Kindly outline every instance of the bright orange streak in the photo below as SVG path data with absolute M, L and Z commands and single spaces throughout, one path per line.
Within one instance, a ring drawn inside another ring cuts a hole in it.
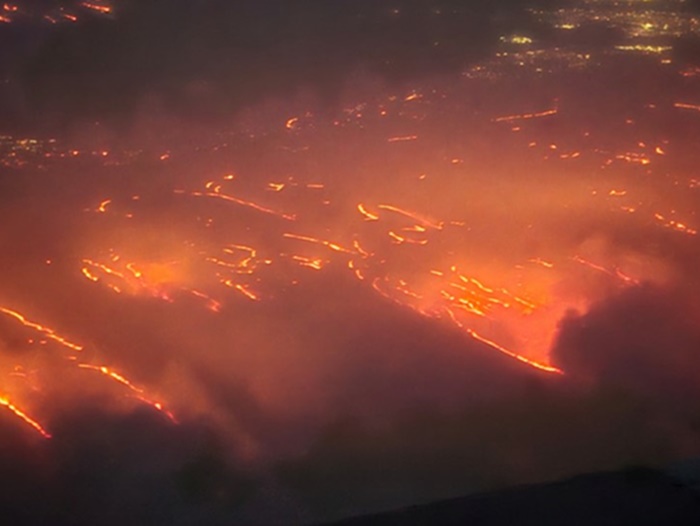
M 135 278 L 139 279 L 142 277 L 142 273 L 136 269 L 133 263 L 130 263 L 126 265 L 127 270 L 129 270 Z
M 166 410 L 161 402 L 158 402 L 145 397 L 143 389 L 137 387 L 127 379 L 125 377 L 105 366 L 96 366 L 88 364 L 79 364 L 78 367 L 84 369 L 96 371 L 104 375 L 125 386 L 129 389 L 134 392 L 137 399 L 146 404 L 165 414 L 173 423 L 178 423 L 171 412 Z
M 77 344 L 73 343 L 58 335 L 53 330 L 49 328 L 28 320 L 21 314 L 15 311 L 1 307 L 0 308 L 0 312 L 12 317 L 19 321 L 22 325 L 34 329 L 43 334 L 48 338 L 57 342 L 66 347 L 79 352 L 83 350 L 83 347 Z
M 323 260 L 319 259 L 314 259 L 296 255 L 291 258 L 300 263 L 300 265 L 315 269 L 316 270 L 321 270 L 323 266 Z
M 4 406 L 16 416 L 30 426 L 46 439 L 50 439 L 52 435 L 46 431 L 46 429 L 38 422 L 29 416 L 15 405 L 11 403 L 8 399 L 4 397 L 0 397 L 0 405 Z
M 107 199 L 107 200 L 102 201 L 99 206 L 98 209 L 99 212 L 104 213 L 107 211 L 107 207 L 112 201 L 111 199 Z
M 409 244 L 424 245 L 428 244 L 428 240 L 415 240 L 401 236 L 392 231 L 389 231 L 388 234 L 391 238 L 395 240 L 398 244 L 409 243 Z
M 328 241 L 322 240 L 316 238 L 288 233 L 284 233 L 283 237 L 322 245 L 327 247 L 334 251 L 344 253 L 353 254 L 354 252 L 334 243 Z
M 418 136 L 414 135 L 409 135 L 411 136 L 400 136 L 392 137 L 387 140 L 387 142 L 391 143 L 398 142 L 402 142 L 413 141 L 418 139 Z
M 127 387 L 131 390 L 137 393 L 143 393 L 143 389 L 141 389 L 132 384 L 128 379 L 116 372 L 105 366 L 96 366 L 88 364 L 78 364 L 78 368 L 91 370 L 99 372 L 104 375 Z
M 524 306 L 530 310 L 535 310 L 538 306 L 526 300 L 516 296 L 512 296 L 513 299 L 518 303 L 519 303 Z M 505 294 L 506 293 L 508 292 L 504 290 Z
M 638 284 L 639 281 L 624 274 L 617 268 L 614 272 L 600 265 L 594 263 L 590 261 L 584 259 L 579 256 L 574 256 L 572 259 L 577 262 L 590 268 L 620 279 L 628 283 Z
M 170 421 L 175 424 L 179 424 L 177 420 L 171 411 L 167 410 L 161 402 L 154 401 L 139 395 L 136 395 L 136 398 L 140 401 L 152 407 L 167 416 Z
M 418 215 L 391 205 L 379 204 L 378 208 L 396 213 L 410 218 L 424 226 L 439 230 L 443 230 L 444 223 L 436 223 Z
M 459 322 L 453 312 L 449 309 L 445 309 L 452 320 L 457 326 L 465 330 L 471 337 L 480 342 L 503 354 L 515 359 L 532 367 L 549 373 L 553 373 L 563 375 L 564 373 L 561 369 L 532 360 L 527 358 L 508 349 L 493 341 L 483 337 L 473 330 L 464 326 L 461 322 Z
M 123 279 L 125 278 L 124 274 L 109 267 L 103 264 L 94 261 L 89 259 L 83 259 L 83 263 L 99 269 L 108 274 L 116 276 Z
M 234 288 L 243 294 L 250 299 L 254 301 L 258 301 L 259 297 L 255 294 L 242 285 L 238 284 L 236 284 Z
M 525 120 L 550 116 L 558 114 L 558 109 L 553 109 L 535 113 L 530 113 L 526 114 L 505 116 L 496 118 L 492 121 L 497 122 L 509 122 L 517 120 Z
M 688 109 L 700 112 L 700 105 L 696 105 L 684 103 L 676 103 L 675 102 L 674 107 L 681 109 Z
M 669 220 L 659 213 L 655 213 L 654 216 L 656 219 L 664 223 L 663 226 L 667 228 L 673 229 L 691 235 L 697 235 L 697 231 L 693 229 L 682 223 L 673 220 Z
M 405 238 L 399 236 L 392 231 L 388 232 L 388 235 L 398 243 L 400 244 L 404 242 L 405 242 Z
M 248 246 L 231 244 L 229 249 L 224 249 L 224 252 L 230 253 L 232 252 L 229 252 L 230 248 L 237 249 L 239 250 L 248 252 L 251 256 L 251 257 L 255 257 L 257 251 L 253 248 Z
M 199 298 L 203 299 L 207 301 L 207 308 L 213 312 L 217 313 L 220 312 L 222 306 L 221 303 L 215 300 L 206 294 L 194 289 L 190 289 L 189 292 L 193 295 Z
M 85 277 L 94 282 L 98 282 L 99 280 L 99 278 L 90 273 L 88 269 L 86 268 L 82 268 L 81 270 Z
M 222 283 L 230 288 L 232 288 L 242 293 L 251 300 L 255 301 L 259 301 L 261 299 L 257 295 L 244 286 L 240 284 L 235 284 L 230 280 L 226 280 Z
M 480 289 L 485 292 L 490 293 L 494 293 L 494 289 L 489 288 L 482 284 L 481 282 L 474 278 L 467 278 L 461 275 L 459 276 L 461 280 L 475 285 Z
M 357 208 L 360 213 L 364 216 L 366 220 L 370 221 L 374 221 L 379 220 L 379 216 L 376 215 L 371 213 L 365 208 L 363 204 L 358 204 Z
M 530 259 L 529 262 L 537 264 L 546 268 L 550 269 L 554 268 L 554 264 L 550 262 L 543 260 L 539 258 L 534 258 L 536 259 Z
M 85 2 L 81 4 L 81 5 L 86 8 L 104 14 L 109 14 L 112 12 L 112 8 L 108 6 L 89 3 Z
M 205 197 L 216 198 L 235 203 L 261 212 L 279 217 L 291 221 L 295 221 L 296 217 L 293 215 L 289 215 L 264 207 L 253 202 L 243 200 L 229 195 L 217 193 L 209 192 L 204 193 L 200 192 L 192 192 L 191 195 L 198 197 Z
M 546 365 L 530 359 L 511 351 L 500 345 L 492 341 L 481 336 L 471 329 L 466 329 L 467 333 L 477 340 L 506 355 L 542 371 L 564 375 L 563 371 L 553 366 Z
M 358 241 L 354 239 L 353 244 L 354 248 L 356 249 L 359 254 L 366 258 L 370 257 L 374 254 L 371 254 L 364 249 L 362 247 Z

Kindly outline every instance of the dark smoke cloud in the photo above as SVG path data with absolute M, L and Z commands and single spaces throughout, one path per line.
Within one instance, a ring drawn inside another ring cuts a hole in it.
M 160 415 L 147 410 L 122 415 L 85 408 L 63 417 L 55 427 L 53 440 L 35 445 L 15 427 L 3 425 L 0 459 L 3 477 L 0 505 L 4 520 L 12 524 L 33 526 L 42 524 L 63 525 L 136 523 L 141 524 L 228 524 L 240 511 L 242 504 L 254 495 L 257 487 L 254 476 L 234 466 L 226 450 L 206 422 L 173 426 Z
M 587 314 L 572 313 L 561 323 L 559 339 L 553 356 L 575 379 L 630 391 L 654 399 L 661 397 L 666 400 L 682 401 L 695 399 L 698 391 L 697 380 L 700 374 L 700 359 L 697 352 L 700 347 L 700 331 L 697 324 L 698 304 L 694 289 L 686 286 L 665 287 L 648 284 L 630 289 L 593 307 Z
M 697 443 L 700 436 L 698 393 L 700 333 L 696 322 L 700 307 L 692 288 L 646 284 L 628 289 L 594 305 L 585 313 L 572 312 L 562 321 L 552 357 L 567 372 L 563 383 L 546 384 L 538 381 L 522 384 L 515 395 L 455 411 L 407 410 L 380 424 L 345 418 L 328 427 L 304 455 L 278 464 L 278 474 L 312 510 L 330 518 L 407 505 L 517 483 L 555 479 L 583 471 L 612 469 L 640 464 L 659 464 L 700 453 Z

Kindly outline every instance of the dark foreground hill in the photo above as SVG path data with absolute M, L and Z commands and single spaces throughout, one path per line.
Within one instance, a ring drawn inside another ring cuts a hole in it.
M 548 526 L 552 525 L 581 526 L 671 526 L 700 525 L 700 492 L 660 471 L 644 468 L 636 468 L 618 472 L 584 475 L 554 483 L 520 487 L 503 491 L 473 495 L 395 511 L 343 520 L 332 526 L 410 526 L 419 525 L 442 526 L 516 526 L 525 525 Z

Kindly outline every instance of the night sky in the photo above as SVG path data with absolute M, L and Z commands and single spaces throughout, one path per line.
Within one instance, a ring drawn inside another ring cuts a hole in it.
M 0 4 L 0 384 L 0 514 L 8 524 L 242 524 L 308 524 L 601 470 L 664 465 L 700 455 L 700 279 L 700 171 L 700 4 L 671 0 L 641 1 L 273 0 L 165 0 L 17 1 Z

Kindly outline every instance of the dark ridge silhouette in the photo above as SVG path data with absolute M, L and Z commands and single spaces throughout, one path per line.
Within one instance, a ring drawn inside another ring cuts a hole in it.
M 621 525 L 638 526 L 697 525 L 700 520 L 700 494 L 659 471 L 648 468 L 636 467 L 616 472 L 589 474 L 562 481 L 464 497 L 370 516 L 353 518 L 333 523 L 333 526 L 416 526 L 420 525 L 441 526 L 522 526 L 526 525 L 549 526 L 559 525 L 576 526 L 594 526 Z

